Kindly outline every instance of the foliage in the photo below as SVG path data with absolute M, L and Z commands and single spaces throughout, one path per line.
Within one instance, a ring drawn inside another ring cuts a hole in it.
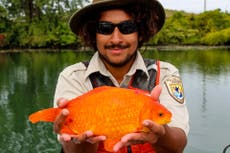
M 206 35 L 201 39 L 202 43 L 204 43 L 206 45 L 230 45 L 230 28 L 228 28 L 215 32 L 211 32 Z
M 204 34 L 204 33 L 213 32 L 220 30 L 221 30 L 230 26 L 229 14 L 222 13 L 218 8 L 217 10 L 205 12 L 200 14 L 201 15 L 196 16 L 194 24 L 197 29 Z
M 74 0 L 68 1 L 64 0 L 54 0 L 50 1 L 46 0 L 25 0 L 21 1 L 15 0 L 3 0 L 0 4 L 0 11 L 5 13 L 0 15 L 0 34 L 6 35 L 6 41 L 4 41 L 4 47 L 11 48 L 45 48 L 43 47 L 59 48 L 69 46 L 76 46 L 76 43 L 79 44 L 79 40 L 72 34 L 68 26 L 68 21 L 70 12 L 74 12 L 77 7 L 82 7 L 84 3 L 89 2 L 86 0 L 85 1 L 79 0 Z
M 0 47 L 5 48 L 69 48 L 82 46 L 82 42 L 69 30 L 68 21 L 72 13 L 83 6 L 90 2 L 87 0 L 44 0 L 2 0 L 0 4 L 0 35 L 3 36 L 4 40 L 0 40 Z M 152 39 L 148 43 L 148 45 L 175 44 L 178 45 L 195 45 L 199 44 L 210 45 L 229 45 L 230 40 L 229 36 L 230 18 L 230 14 L 227 12 L 222 12 L 218 10 L 209 11 L 198 14 L 191 14 L 181 11 L 166 10 L 166 21 L 164 26 L 160 32 Z
M 0 13 L 1 11 L 0 16 L 0 33 L 1 33 L 5 32 L 9 24 L 9 20 L 7 18 L 7 12 L 5 8 L 0 5 Z
M 192 44 L 197 42 L 198 41 L 197 38 L 199 34 L 199 32 L 197 29 L 193 29 L 191 26 L 191 23 L 188 16 L 187 16 L 181 12 L 176 12 L 176 13 L 166 20 L 166 22 L 163 28 L 159 34 L 158 42 L 162 44 Z
M 160 32 L 150 43 L 157 44 L 167 44 L 188 45 L 200 44 L 211 45 L 227 45 L 229 41 L 229 37 L 228 35 L 223 33 L 228 31 L 229 30 L 223 30 L 229 27 L 230 27 L 230 14 L 221 12 L 221 11 L 217 9 L 218 10 L 208 11 L 203 13 L 197 14 L 189 14 L 181 11 L 172 13 L 172 11 L 169 11 L 170 15 L 167 15 L 167 19 L 165 24 L 163 28 Z M 225 37 L 220 39 L 216 37 L 218 37 L 222 36 L 221 35 Z M 211 41 L 213 42 L 208 42 Z

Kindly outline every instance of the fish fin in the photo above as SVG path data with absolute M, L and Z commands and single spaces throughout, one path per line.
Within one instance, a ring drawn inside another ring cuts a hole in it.
M 133 130 L 134 133 L 145 132 L 150 130 L 146 127 L 142 125 L 141 126 L 142 123 L 140 121 L 140 124 L 138 127 L 135 128 L 137 129 Z
M 36 112 L 34 113 L 29 116 L 29 120 L 33 123 L 36 123 L 41 121 L 48 122 L 54 122 L 54 121 L 59 113 L 61 112 L 61 109 L 59 108 L 47 108 L 49 109 L 44 109 Z
M 68 126 L 64 125 L 63 125 L 60 132 L 61 133 L 72 134 L 70 135 L 78 134 L 78 132 L 76 131 L 71 130 Z
M 149 97 L 150 93 L 149 91 L 137 88 L 136 88 L 131 85 L 132 81 L 131 80 L 128 86 L 128 89 L 134 90 L 136 93 L 140 93 L 146 95 L 148 95 Z M 132 77 L 132 79 L 133 79 L 133 78 Z
M 101 87 L 94 88 L 93 93 L 101 92 L 102 91 L 106 90 L 113 87 L 109 86 L 99 86 Z
M 100 86 L 98 87 L 97 87 L 90 91 L 82 95 L 77 97 L 78 100 L 81 101 L 79 100 L 83 97 L 91 96 L 95 94 L 97 94 L 101 92 L 110 88 L 114 88 L 115 87 L 107 86 Z M 76 98 L 74 98 L 73 100 L 74 102 Z
M 114 152 L 113 149 L 114 145 L 120 140 L 109 139 L 106 139 L 104 142 L 104 149 L 109 152 Z
M 150 129 L 146 127 L 143 127 L 141 131 L 140 129 L 141 132 L 146 132 L 144 133 L 150 132 Z

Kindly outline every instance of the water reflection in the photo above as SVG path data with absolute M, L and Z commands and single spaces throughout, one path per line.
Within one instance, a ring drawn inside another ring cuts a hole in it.
M 203 74 L 202 85 L 202 92 L 203 90 L 202 95 L 203 99 L 202 101 L 202 105 L 201 109 L 202 107 L 202 112 L 206 112 L 206 108 L 207 98 L 206 99 L 207 93 L 206 79 L 207 80 L 206 74 Z
M 82 60 L 88 60 L 91 56 L 93 52 L 68 52 L 50 53 L 39 52 L 35 53 L 24 53 L 0 54 L 0 135 L 0 153 L 17 152 L 29 153 L 34 152 L 55 153 L 59 151 L 60 147 L 52 130 L 52 124 L 42 123 L 34 125 L 28 122 L 27 118 L 29 114 L 39 109 L 46 108 L 52 106 L 53 95 L 58 75 L 62 69 L 66 66 Z M 148 58 L 155 58 L 170 62 L 177 66 L 179 69 L 183 80 L 187 102 L 189 109 L 191 121 L 191 131 L 189 137 L 189 142 L 187 147 L 185 153 L 192 153 L 196 152 L 203 153 L 212 153 L 221 152 L 224 147 L 230 143 L 229 137 L 226 134 L 230 128 L 230 124 L 228 121 L 230 116 L 229 111 L 230 105 L 229 101 L 230 97 L 229 93 L 230 89 L 230 51 L 226 50 L 205 50 L 199 51 L 195 50 L 163 51 L 152 50 L 143 52 L 143 55 Z

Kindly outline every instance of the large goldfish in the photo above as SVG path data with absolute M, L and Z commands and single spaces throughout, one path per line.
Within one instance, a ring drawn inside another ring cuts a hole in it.
M 112 152 L 113 145 L 120 140 L 121 137 L 128 133 L 135 132 L 147 132 L 150 130 L 142 126 L 143 120 L 148 119 L 153 121 L 159 124 L 166 124 L 170 122 L 172 114 L 162 105 L 156 101 L 144 92 L 139 90 L 120 88 L 115 87 L 103 86 L 90 91 L 89 92 L 69 101 L 69 102 L 65 108 L 69 110 L 70 113 L 67 118 L 62 128 L 61 133 L 75 134 L 79 134 L 88 130 L 90 130 L 96 135 L 103 135 L 107 138 L 104 143 L 105 150 Z M 29 120 L 33 123 L 41 121 L 49 122 L 53 122 L 62 109 L 63 108 L 48 108 L 34 113 L 29 116 Z

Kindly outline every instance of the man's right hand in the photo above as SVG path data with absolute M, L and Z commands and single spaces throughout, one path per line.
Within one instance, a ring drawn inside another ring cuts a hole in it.
M 68 100 L 64 98 L 60 98 L 57 103 L 57 105 L 59 108 L 63 108 L 63 109 L 57 117 L 54 122 L 53 129 L 54 127 L 54 132 L 58 134 L 59 134 L 60 137 L 59 137 L 61 141 L 70 141 L 71 139 L 70 135 L 66 134 L 65 133 L 62 137 L 62 134 L 61 134 L 60 133 L 62 127 L 66 119 L 69 114 L 69 111 L 68 110 L 64 108 L 68 103 Z
M 61 143 L 63 147 L 64 152 L 66 153 L 70 153 L 74 152 L 76 153 L 80 152 L 89 153 L 93 153 L 97 151 L 98 146 L 98 142 L 103 141 L 107 138 L 104 136 L 94 136 L 93 132 L 91 131 L 86 131 L 80 134 L 76 135 L 72 135 L 64 133 L 60 133 L 61 130 L 64 123 L 66 119 L 69 114 L 69 111 L 63 107 L 67 106 L 68 100 L 63 98 L 60 98 L 57 103 L 58 107 L 60 108 L 64 108 L 57 117 L 54 123 L 54 129 L 55 133 L 59 134 L 59 140 Z

